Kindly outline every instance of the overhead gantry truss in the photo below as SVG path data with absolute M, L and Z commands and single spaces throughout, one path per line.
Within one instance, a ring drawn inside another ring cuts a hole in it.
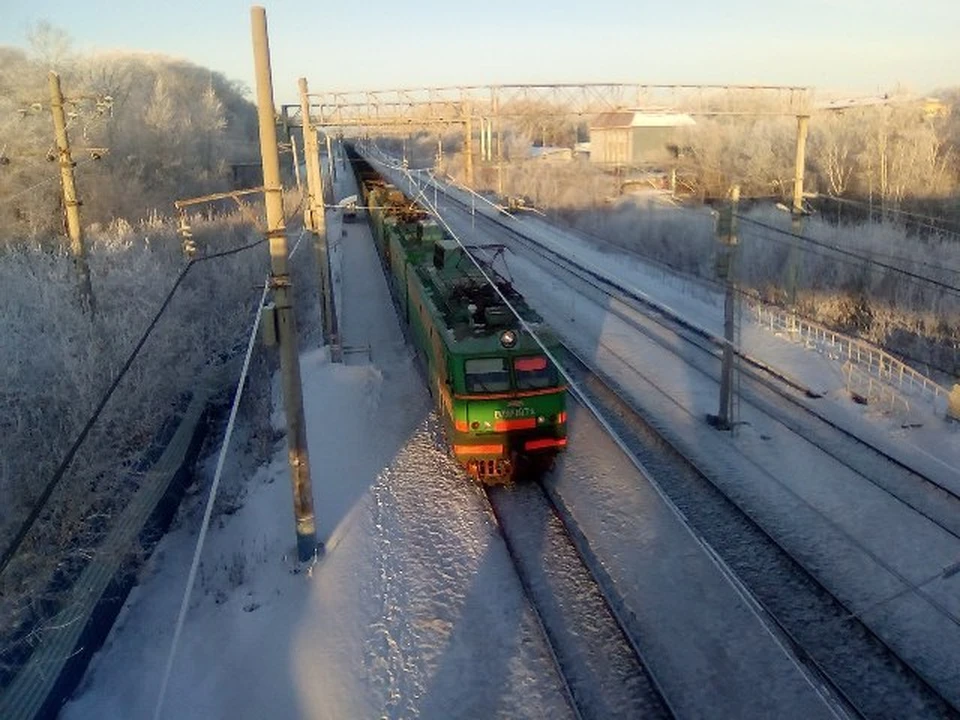
M 319 128 L 389 128 L 463 124 L 467 117 L 528 117 L 533 112 L 555 116 L 590 117 L 606 112 L 633 110 L 680 112 L 698 116 L 757 115 L 799 116 L 810 113 L 812 89 L 806 86 L 609 83 L 562 83 L 552 84 L 473 85 L 360 91 L 310 93 L 309 102 L 312 123 Z M 282 105 L 282 121 L 289 126 L 300 126 L 301 105 Z

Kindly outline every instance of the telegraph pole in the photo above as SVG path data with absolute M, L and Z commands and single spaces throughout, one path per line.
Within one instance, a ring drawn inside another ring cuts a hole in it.
M 80 202 L 77 195 L 73 170 L 75 164 L 72 159 L 67 132 L 63 98 L 59 76 L 56 72 L 50 71 L 48 78 L 51 100 L 51 106 L 61 177 L 67 227 L 75 269 L 78 275 L 81 304 L 85 312 L 94 313 L 95 307 L 86 249 L 83 240 L 79 209 Z
M 722 210 L 717 224 L 717 237 L 721 245 L 718 261 L 718 273 L 725 282 L 724 317 L 724 343 L 722 356 L 719 411 L 714 424 L 719 430 L 730 430 L 734 428 L 733 405 L 734 355 L 736 339 L 735 311 L 736 305 L 737 279 L 736 268 L 738 239 L 736 233 L 736 216 L 740 190 L 736 184 L 731 190 L 729 205 Z
M 282 197 L 267 27 L 265 8 L 254 5 L 251 9 L 252 33 L 256 78 L 258 113 L 271 270 L 270 280 L 276 312 L 284 403 L 286 413 L 289 460 L 292 480 L 298 558 L 302 563 L 311 560 L 322 547 L 317 542 L 298 353 L 298 337 L 293 304 L 292 282 L 288 270 L 288 250 L 283 216 Z

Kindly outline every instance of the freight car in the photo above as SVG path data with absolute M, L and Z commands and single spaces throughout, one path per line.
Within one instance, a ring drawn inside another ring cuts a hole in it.
M 377 247 L 403 325 L 422 362 L 453 455 L 471 476 L 485 483 L 503 482 L 544 471 L 566 445 L 566 388 L 552 361 L 503 300 L 504 297 L 551 353 L 559 346 L 556 338 L 508 280 L 494 271 L 491 263 L 473 255 L 485 270 L 482 274 L 464 248 L 439 227 L 429 214 L 384 180 L 361 156 L 348 149 Z

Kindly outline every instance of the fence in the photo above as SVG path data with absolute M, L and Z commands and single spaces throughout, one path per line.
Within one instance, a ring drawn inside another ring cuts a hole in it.
M 810 348 L 844 362 L 844 375 L 847 380 L 847 389 L 871 401 L 881 400 L 893 410 L 911 410 L 911 399 L 929 403 L 936 414 L 945 414 L 950 391 L 888 353 L 865 342 L 851 338 L 789 312 L 755 303 L 754 310 L 758 325 L 769 328 L 774 332 L 780 332 Z M 893 399 L 893 393 L 900 396 Z M 881 390 L 883 385 L 889 390 Z

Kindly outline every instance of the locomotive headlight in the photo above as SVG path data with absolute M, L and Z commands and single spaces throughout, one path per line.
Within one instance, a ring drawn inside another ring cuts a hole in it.
M 546 418 L 543 416 L 538 416 L 537 420 L 538 424 L 543 424 L 546 422 Z
M 516 331 L 507 329 L 503 331 L 500 336 L 500 342 L 503 347 L 507 349 L 513 348 L 516 345 L 518 338 Z

